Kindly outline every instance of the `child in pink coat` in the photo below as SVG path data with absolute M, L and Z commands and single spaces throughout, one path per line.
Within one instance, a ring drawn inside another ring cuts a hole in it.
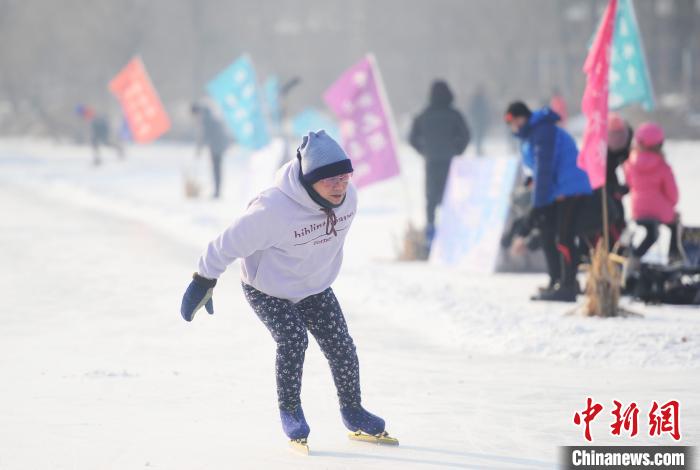
M 658 228 L 660 224 L 666 224 L 671 230 L 672 234 L 669 252 L 669 260 L 675 260 L 680 258 L 677 239 L 677 223 L 678 217 L 675 210 L 679 197 L 678 190 L 672 170 L 665 160 L 662 148 L 665 136 L 662 127 L 656 123 L 646 122 L 639 126 L 634 135 L 634 148 L 629 159 L 624 165 L 625 176 L 630 192 L 632 217 L 638 225 L 645 227 L 647 233 L 642 243 L 633 250 L 633 255 L 638 259 L 642 257 L 655 242 L 658 237 Z

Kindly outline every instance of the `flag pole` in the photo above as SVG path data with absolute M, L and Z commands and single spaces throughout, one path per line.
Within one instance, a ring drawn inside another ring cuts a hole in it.
M 398 134 L 392 109 L 389 102 L 386 90 L 381 72 L 377 64 L 374 54 L 370 52 L 365 56 L 367 57 L 374 75 L 377 88 L 378 95 L 386 114 L 389 132 L 396 155 L 397 164 L 399 167 L 399 176 L 401 183 L 402 190 L 404 194 L 404 209 L 407 220 L 411 221 L 413 210 L 413 206 L 411 194 L 409 188 L 409 184 L 406 179 L 405 172 L 401 171 L 401 164 L 399 156 Z
M 603 221 L 603 232 L 604 248 L 606 255 L 609 250 L 609 223 L 608 212 L 607 189 L 607 182 L 601 187 Z M 607 160 L 606 162 L 606 171 L 607 169 Z

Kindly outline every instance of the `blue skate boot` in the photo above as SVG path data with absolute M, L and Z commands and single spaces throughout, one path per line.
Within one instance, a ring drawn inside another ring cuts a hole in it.
M 385 429 L 385 421 L 381 418 L 370 413 L 359 405 L 341 408 L 341 413 L 344 425 L 351 431 L 349 439 L 380 444 L 398 445 L 398 440 L 389 436 Z
M 306 439 L 310 433 L 310 429 L 307 423 L 301 406 L 298 406 L 295 410 L 291 411 L 280 408 L 280 416 L 284 432 L 291 440 Z
M 367 434 L 374 435 L 382 433 L 385 429 L 385 421 L 382 419 L 370 413 L 359 405 L 358 405 L 341 408 L 341 413 L 343 422 L 347 429 L 354 432 L 361 431 Z
M 310 432 L 310 429 L 307 423 L 301 406 L 298 406 L 295 410 L 291 411 L 280 408 L 280 416 L 284 432 L 290 438 L 290 446 L 292 449 L 305 454 L 309 454 L 309 449 L 307 439 Z

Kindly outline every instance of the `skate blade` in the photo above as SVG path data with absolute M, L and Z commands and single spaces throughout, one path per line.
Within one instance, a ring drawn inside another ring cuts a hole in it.
M 389 445 L 398 446 L 400 442 L 396 438 L 389 436 L 386 431 L 380 434 L 376 435 L 372 435 L 359 431 L 348 434 L 349 439 L 362 442 L 366 442 L 378 444 L 383 445 Z
M 289 441 L 290 448 L 296 452 L 305 455 L 309 455 L 310 451 L 306 437 L 301 439 L 297 439 Z

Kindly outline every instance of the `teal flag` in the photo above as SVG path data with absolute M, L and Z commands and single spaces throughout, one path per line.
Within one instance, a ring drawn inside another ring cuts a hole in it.
M 261 104 L 261 98 L 257 85 L 254 67 L 248 56 L 244 55 L 224 70 L 206 85 L 209 94 L 220 106 L 227 123 L 233 132 L 239 145 L 253 149 L 258 149 L 265 146 L 269 141 L 269 136 Z
M 614 110 L 633 103 L 640 103 L 648 111 L 654 109 L 654 98 L 638 25 L 634 11 L 632 0 L 619 0 L 617 10 L 611 56 L 611 61 L 609 79 L 609 107 Z

